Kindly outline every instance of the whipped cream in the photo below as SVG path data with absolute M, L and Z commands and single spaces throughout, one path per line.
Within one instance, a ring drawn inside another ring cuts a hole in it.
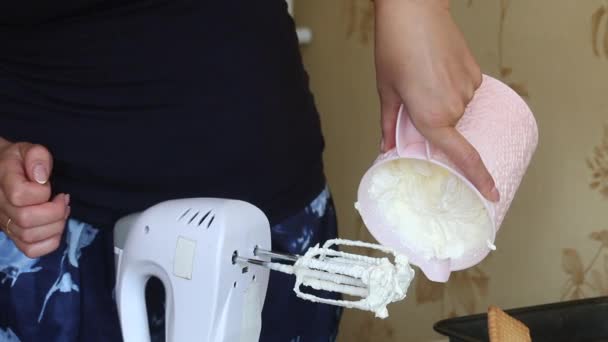
M 414 276 L 414 272 L 405 256 L 396 254 L 393 250 L 383 246 L 357 241 L 336 239 L 327 241 L 321 248 L 318 244 L 310 249 L 292 265 L 269 263 L 271 269 L 296 276 L 294 291 L 299 297 L 314 302 L 318 302 L 350 308 L 355 308 L 374 312 L 376 317 L 383 318 L 388 317 L 387 305 L 405 298 L 407 290 Z M 348 253 L 331 249 L 332 245 L 344 245 L 374 249 L 392 255 L 394 259 L 394 263 L 387 257 L 378 258 Z M 362 298 L 354 301 L 328 299 L 315 296 L 301 291 L 302 285 L 319 290 L 341 293 Z
M 369 191 L 370 199 L 375 202 L 379 213 L 383 216 L 389 226 L 396 231 L 402 243 L 427 260 L 433 258 L 441 259 L 460 258 L 466 253 L 474 251 L 485 246 L 496 249 L 492 243 L 493 227 L 491 219 L 481 199 L 464 181 L 444 168 L 426 161 L 413 159 L 397 159 L 378 166 L 372 175 Z

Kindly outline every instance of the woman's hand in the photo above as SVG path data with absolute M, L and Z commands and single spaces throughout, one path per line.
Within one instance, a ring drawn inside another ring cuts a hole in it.
M 12 143 L 0 138 L 0 226 L 26 256 L 33 258 L 48 254 L 58 248 L 66 220 L 69 215 L 69 195 L 63 194 L 56 195 L 51 201 L 51 189 L 48 181 L 52 168 L 52 157 L 48 150 L 42 146 L 24 142 Z
M 468 47 L 462 34 L 452 18 L 449 9 L 449 0 L 375 0 L 376 14 L 375 48 L 377 83 L 381 104 L 382 134 L 383 132 L 382 150 L 387 151 L 395 146 L 395 130 L 398 111 L 402 103 L 417 129 L 429 142 L 443 151 L 464 172 L 466 176 L 487 199 L 498 202 L 499 195 L 492 178 L 483 163 L 478 153 L 455 128 L 476 89 L 480 86 L 482 77 L 480 69 Z

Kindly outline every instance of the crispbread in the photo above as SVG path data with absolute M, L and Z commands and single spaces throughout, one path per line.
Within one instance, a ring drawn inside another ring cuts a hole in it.
M 488 327 L 490 342 L 531 342 L 530 331 L 526 325 L 512 317 L 496 306 L 490 306 L 488 310 Z

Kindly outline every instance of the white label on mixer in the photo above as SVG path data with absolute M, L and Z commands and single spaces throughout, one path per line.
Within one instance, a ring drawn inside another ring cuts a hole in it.
M 177 241 L 174 260 L 174 269 L 173 271 L 175 276 L 190 280 L 192 277 L 192 269 L 196 246 L 196 241 L 195 241 L 179 236 Z

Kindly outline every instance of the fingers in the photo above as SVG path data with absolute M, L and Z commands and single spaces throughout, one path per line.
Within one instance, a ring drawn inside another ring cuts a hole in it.
M 23 253 L 30 258 L 35 258 L 53 252 L 59 245 L 60 240 L 65 227 L 65 222 L 70 213 L 69 200 L 69 196 L 64 194 L 56 195 L 53 201 L 39 205 L 24 207 L 7 207 L 8 211 L 0 215 L 1 222 L 9 222 L 10 216 L 10 226 L 4 227 L 5 231 Z
M 483 76 L 481 72 L 480 68 L 477 64 L 476 67 L 472 72 L 472 76 L 473 80 L 474 90 L 477 90 L 481 85 L 483 80 Z
M 2 155 L 0 171 L 0 189 L 3 197 L 0 201 L 7 202 L 11 205 L 20 207 L 44 203 L 50 199 L 51 191 L 48 180 L 52 166 L 52 159 L 49 152 L 43 146 L 26 143 L 17 143 Z
M 54 251 L 59 247 L 61 239 L 61 235 L 55 235 L 54 237 L 47 239 L 37 243 L 31 244 L 27 244 L 17 239 L 13 239 L 13 241 L 19 250 L 21 250 L 27 257 L 32 258 L 37 258 L 48 254 Z
M 48 184 L 42 185 L 28 180 L 21 165 L 9 165 L 8 161 L 5 165 L 2 179 L 0 179 L 0 186 L 2 189 L 2 200 L 13 206 L 19 207 L 39 204 L 49 201 L 51 194 L 51 190 Z
M 381 120 L 382 134 L 381 151 L 383 153 L 395 147 L 396 143 L 396 128 L 398 113 L 401 104 L 401 100 L 397 93 L 396 93 L 391 90 L 385 90 L 387 91 L 380 90 L 381 108 Z
M 48 150 L 42 146 L 23 142 L 13 144 L 4 149 L 0 158 L 0 221 L 8 227 L 3 227 L 6 233 L 26 256 L 34 258 L 47 254 L 55 250 L 59 245 L 69 211 L 69 196 L 62 194 L 56 196 L 50 201 L 51 191 L 49 180 L 52 169 L 52 157 Z
M 24 166 L 29 180 L 40 184 L 44 184 L 48 181 L 52 168 L 52 157 L 49 151 L 44 146 L 26 143 L 21 143 L 19 146 L 24 162 Z
M 445 153 L 464 174 L 485 198 L 493 202 L 499 202 L 499 193 L 495 186 L 494 180 L 486 168 L 479 154 L 471 144 L 453 127 L 445 127 L 441 128 L 436 128 L 428 132 L 427 136 L 432 144 L 436 146 Z
M 5 214 L 12 219 L 14 223 L 21 227 L 28 228 L 33 228 L 64 219 L 69 202 L 69 195 L 63 194 L 59 194 L 51 201 L 36 205 L 20 207 L 9 205 L 5 206 Z

